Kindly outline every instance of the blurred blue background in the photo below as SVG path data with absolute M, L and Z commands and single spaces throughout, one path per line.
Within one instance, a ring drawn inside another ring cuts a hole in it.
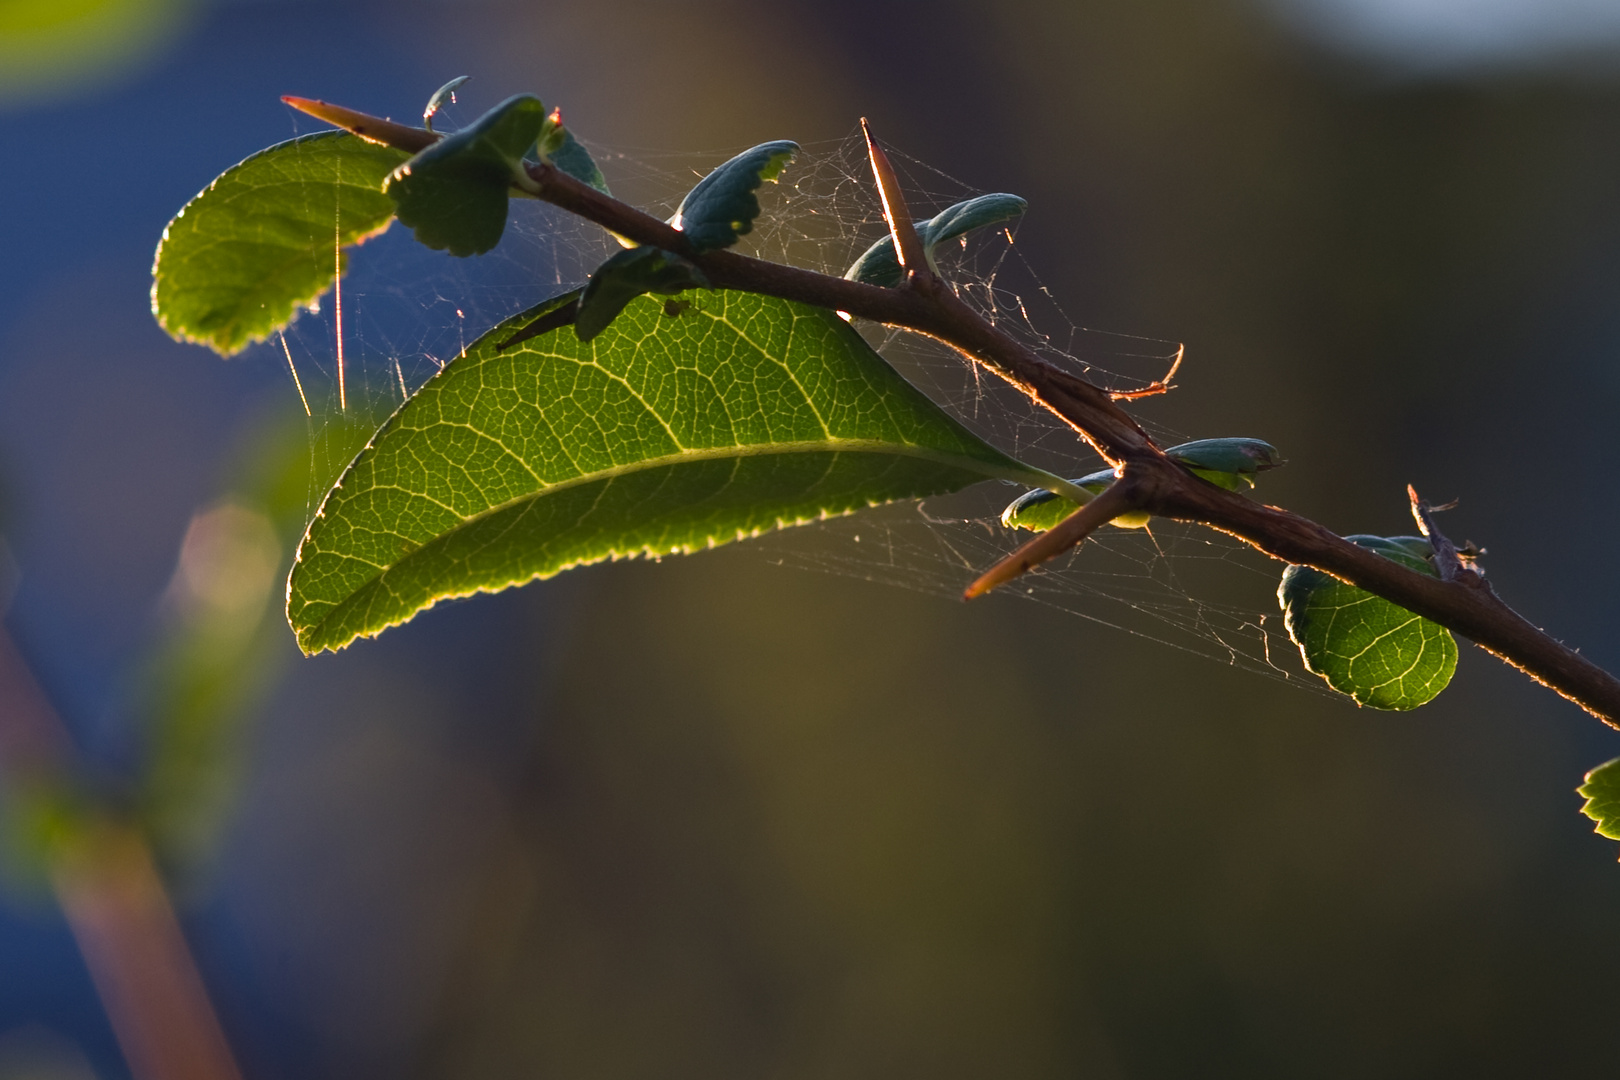
M 1620 752 L 1614 733 L 1474 649 L 1439 702 L 1410 716 L 1373 713 L 1008 599 L 974 604 L 776 567 L 741 545 L 688 559 L 611 565 L 444 608 L 343 654 L 304 661 L 282 633 L 262 709 L 230 739 L 239 759 L 205 853 L 172 867 L 189 937 L 248 1078 L 834 1076 L 1604 1076 L 1620 1058 L 1616 851 L 1578 814 L 1580 774 Z M 721 152 L 770 138 L 841 140 L 863 114 L 897 147 L 971 185 L 1029 197 L 1018 247 L 1078 323 L 1188 344 L 1179 390 L 1138 410 L 1169 430 L 1268 437 L 1291 459 L 1263 494 L 1344 532 L 1407 533 L 1403 485 L 1462 503 L 1447 524 L 1490 549 L 1490 575 L 1508 602 L 1612 668 L 1620 663 L 1613 423 L 1620 375 L 1620 13 L 1600 0 L 1143 0 L 1127 3 L 572 0 L 531 4 L 105 0 L 73 26 L 0 1 L 0 107 L 10 147 L 0 178 L 0 491 L 16 590 L 6 620 L 95 768 L 114 788 L 140 772 L 150 748 L 129 688 L 162 629 L 182 541 L 296 399 L 281 350 L 265 345 L 229 361 L 165 338 L 147 310 L 151 252 L 168 217 L 228 164 L 313 126 L 276 100 L 292 92 L 406 119 L 450 76 L 471 73 L 462 120 L 513 92 L 536 90 L 590 140 L 612 147 Z M 127 1076 L 70 934 L 49 903 L 17 892 L 0 912 L 0 1076 Z M 494 258 L 431 286 L 438 305 L 494 319 L 530 301 L 521 258 Z M 392 236 L 354 259 L 407 249 Z

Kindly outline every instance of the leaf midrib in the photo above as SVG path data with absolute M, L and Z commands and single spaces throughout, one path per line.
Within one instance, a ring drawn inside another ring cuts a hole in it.
M 332 603 L 327 615 L 300 630 L 300 638 L 318 632 L 330 617 L 349 600 L 386 573 L 404 565 L 420 553 L 487 518 L 521 504 L 590 483 L 681 464 L 800 453 L 867 453 L 914 458 L 978 473 L 988 479 L 1003 479 L 1026 484 L 1042 477 L 1015 465 L 999 466 L 981 459 L 920 446 L 876 440 L 831 439 L 799 442 L 751 444 L 686 451 L 583 474 L 508 499 L 460 519 L 456 525 L 439 532 L 398 559 L 386 564 L 366 563 L 377 572 L 347 590 L 344 598 Z M 426 493 L 406 491 L 407 496 L 432 500 Z M 395 485 L 373 485 L 365 490 L 373 491 L 390 487 L 403 491 Z M 333 551 L 321 551 L 317 554 L 338 555 Z M 364 562 L 353 555 L 340 556 Z M 400 536 L 402 540 L 415 543 L 410 537 Z

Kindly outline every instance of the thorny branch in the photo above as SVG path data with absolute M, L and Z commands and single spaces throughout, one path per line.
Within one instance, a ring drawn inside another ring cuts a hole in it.
M 747 291 L 820 306 L 931 336 L 997 374 L 1062 420 L 1120 472 L 1109 492 L 1120 507 L 1204 525 L 1241 539 L 1276 559 L 1310 566 L 1391 601 L 1460 634 L 1615 727 L 1620 729 L 1620 680 L 1515 613 L 1487 587 L 1465 581 L 1473 572 L 1446 580 L 1419 573 L 1346 540 L 1321 525 L 1283 509 L 1258 503 L 1200 480 L 1167 457 L 1106 390 L 1052 366 L 973 310 L 923 267 L 916 267 L 900 288 L 883 288 L 721 250 L 698 253 L 678 230 L 567 175 L 546 163 L 527 167 L 537 197 L 629 239 L 673 251 L 698 263 L 715 287 Z M 434 133 L 307 99 L 283 98 L 289 104 L 365 138 L 415 153 L 438 139 Z

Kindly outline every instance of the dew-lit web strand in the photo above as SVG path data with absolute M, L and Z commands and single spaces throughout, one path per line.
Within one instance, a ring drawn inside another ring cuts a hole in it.
M 292 378 L 307 417 L 312 417 L 310 406 L 288 345 L 284 331 L 277 334 L 282 346 Z
M 355 377 L 368 380 L 367 353 L 387 357 L 385 394 L 396 402 L 491 325 L 583 279 L 616 247 L 599 227 L 540 203 L 514 199 L 506 237 L 494 252 L 471 261 L 422 252 L 399 225 L 351 259 L 350 317 L 356 345 L 374 336 L 383 347 L 356 351 Z M 1276 586 L 1274 563 L 1257 572 L 1250 549 L 1221 535 L 1156 522 L 1151 535 L 1107 528 L 1074 553 L 1032 576 L 1014 594 L 1151 642 L 1316 690 L 1318 685 L 1276 665 L 1271 646 L 1278 618 L 1266 605 Z M 994 518 L 1021 488 L 980 484 L 976 509 L 938 519 L 910 504 L 772 534 L 745 545 L 784 565 L 893 585 L 955 600 L 964 582 L 1016 545 L 1020 535 L 1002 529 Z M 975 308 L 1053 362 L 1128 390 L 1162 377 L 1179 345 L 1166 339 L 1086 328 L 1069 319 L 1024 258 L 1011 228 L 984 231 L 936 252 L 945 276 Z M 769 258 L 838 274 L 885 230 L 858 134 L 829 144 L 808 144 L 777 184 L 764 184 L 759 193 L 764 212 L 740 247 Z M 990 440 L 1072 476 L 1101 467 L 1068 428 L 942 345 L 906 332 L 861 323 L 862 330 L 929 393 Z M 735 151 L 699 156 L 589 145 L 617 193 L 666 216 L 696 179 Z M 980 192 L 891 149 L 919 218 Z M 1253 607 L 1200 600 L 1174 565 L 1187 562 L 1254 578 Z M 336 356 L 340 408 L 347 408 L 342 332 L 325 340 Z M 387 323 L 364 314 L 379 302 L 416 315 Z M 491 267 L 510 272 L 511 282 L 491 285 L 480 274 Z M 1146 425 L 1160 441 L 1183 441 L 1186 436 L 1151 423 Z M 424 265 L 428 278 L 410 278 L 399 267 Z M 1037 327 L 1042 320 L 1066 329 L 1055 338 Z M 330 317 L 342 328 L 339 292 Z M 310 492 L 311 510 L 325 492 Z
M 336 348 L 336 372 L 340 411 L 347 412 L 345 377 L 342 283 L 342 254 L 340 212 L 335 203 L 334 218 L 334 313 Z M 341 157 L 337 173 L 341 174 Z
M 1020 595 L 1114 628 L 1197 655 L 1319 690 L 1319 685 L 1277 665 L 1269 647 L 1278 615 L 1246 607 L 1222 607 L 1197 600 L 1181 581 L 1172 558 L 1159 546 L 1159 536 L 1184 527 L 1158 523 L 1147 533 L 1115 531 L 1035 578 Z M 1088 375 L 1110 375 L 1124 385 L 1141 386 L 1165 375 L 1181 350 L 1181 344 L 1149 336 L 1091 330 L 1069 320 L 1016 248 L 1012 229 L 997 230 L 1003 244 L 987 245 L 982 237 L 949 246 L 952 253 L 973 253 L 978 261 L 957 259 L 942 269 L 964 298 L 1045 356 Z M 845 549 L 840 566 L 822 562 L 818 569 L 956 596 L 964 573 L 977 570 L 1006 552 L 1009 534 L 990 522 L 990 516 L 961 521 L 973 543 L 960 544 L 963 532 L 939 521 L 928 522 L 927 534 L 937 553 L 901 541 L 894 531 L 884 535 L 883 573 L 868 573 L 872 542 Z M 1024 404 L 992 378 L 988 388 L 977 365 L 964 366 L 953 351 L 904 331 L 884 330 L 887 343 L 913 352 L 931 350 L 940 357 L 940 368 L 972 383 L 965 396 L 944 395 L 957 414 L 978 418 L 992 397 L 1012 398 L 1014 407 Z M 1039 330 L 1021 292 L 1003 287 L 999 277 L 1009 257 L 1070 331 L 1063 347 Z M 1275 589 L 1275 567 L 1255 571 L 1256 556 L 1243 544 L 1198 529 L 1185 540 L 1205 552 L 1217 552 L 1221 564 L 1259 574 L 1267 600 Z M 1013 444 L 1021 454 L 1030 442 L 1061 442 L 1070 460 L 1085 452 L 1067 428 L 1038 410 L 1026 419 L 1014 418 Z M 1158 624 L 1215 647 L 1195 648 L 1144 628 L 1100 617 L 1082 605 L 1087 598 L 1107 598 Z M 1098 547 L 1123 551 L 1146 540 L 1153 550 L 1140 558 L 1141 571 L 1131 576 L 1099 574 L 1088 569 Z M 880 215 L 867 208 L 864 213 L 831 215 L 841 225 L 857 221 L 852 247 L 826 268 L 835 272 L 885 228 Z M 947 181 L 955 190 L 939 191 L 933 209 L 978 193 L 940 172 L 892 150 L 890 157 L 912 167 L 907 176 L 915 186 L 917 169 Z M 868 208 L 874 203 L 864 161 L 845 162 L 838 186 L 857 193 Z M 1075 344 L 1082 336 L 1138 345 L 1125 351 L 1110 349 L 1106 367 L 1078 354 Z M 790 208 L 763 218 L 763 235 L 773 227 L 793 231 L 805 218 Z M 877 523 L 858 516 L 848 527 L 868 537 L 894 528 L 887 517 Z M 1119 361 L 1148 363 L 1148 371 L 1125 374 L 1113 370 Z M 917 567 L 932 558 L 945 570 L 938 575 L 919 571 Z M 1187 437 L 1154 424 L 1172 443 Z M 779 543 L 791 547 L 795 538 L 784 532 Z M 802 182 L 792 189 L 801 197 L 807 194 Z M 789 246 L 774 236 L 772 246 Z M 828 532 L 844 523 L 822 526 Z

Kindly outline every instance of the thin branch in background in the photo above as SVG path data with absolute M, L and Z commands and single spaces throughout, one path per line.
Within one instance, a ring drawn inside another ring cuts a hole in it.
M 94 813 L 85 816 L 69 838 L 54 844 L 48 855 L 50 880 L 132 1074 L 138 1080 L 242 1080 L 155 864 L 149 843 L 137 828 L 108 814 Z M 74 755 L 68 734 L 8 633 L 0 626 L 0 766 L 9 785 L 22 787 L 55 784 L 72 772 Z

